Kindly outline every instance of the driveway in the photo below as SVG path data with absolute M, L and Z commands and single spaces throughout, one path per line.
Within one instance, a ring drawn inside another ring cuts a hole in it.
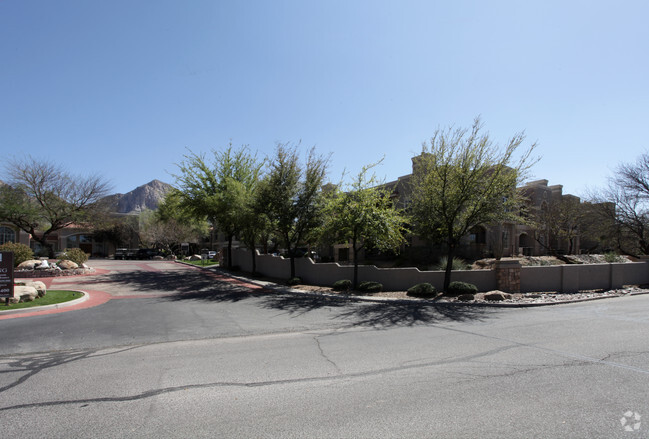
M 0 409 L 4 437 L 519 437 L 649 437 L 649 312 L 649 295 L 534 309 L 492 309 L 421 304 L 380 304 L 292 294 L 263 288 L 214 273 L 167 262 L 93 261 L 97 275 L 55 280 L 52 287 L 85 289 L 107 295 L 109 299 L 100 305 L 58 313 L 0 320 L 0 332 L 4 335 L 0 350 Z

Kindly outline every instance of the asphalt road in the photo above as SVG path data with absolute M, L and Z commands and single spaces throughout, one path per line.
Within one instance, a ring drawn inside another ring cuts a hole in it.
M 2 437 L 207 437 L 462 438 L 556 437 L 649 438 L 649 296 L 626 297 L 575 304 L 523 309 L 498 309 L 417 304 L 386 304 L 297 295 L 240 282 L 212 273 L 165 262 L 92 261 L 100 271 L 98 275 L 56 280 L 51 288 L 83 289 L 112 299 L 101 305 L 52 314 L 0 319 L 0 430 Z

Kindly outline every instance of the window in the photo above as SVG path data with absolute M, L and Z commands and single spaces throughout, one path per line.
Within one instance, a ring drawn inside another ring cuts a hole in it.
M 470 242 L 476 244 L 485 244 L 486 242 L 486 232 L 484 228 L 479 226 L 477 226 L 472 229 L 471 229 L 469 237 Z
M 0 226 L 0 245 L 7 243 L 15 243 L 16 241 L 16 236 L 15 231 L 8 227 L 2 226 Z

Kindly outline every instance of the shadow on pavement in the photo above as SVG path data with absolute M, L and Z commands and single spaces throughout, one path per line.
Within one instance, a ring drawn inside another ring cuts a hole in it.
M 331 319 L 341 321 L 353 326 L 388 327 L 393 326 L 409 326 L 454 321 L 484 320 L 493 316 L 498 311 L 482 307 L 458 306 L 420 301 L 378 302 L 362 301 L 350 296 L 333 296 L 293 293 L 287 292 L 286 287 L 279 285 L 264 287 L 256 286 L 247 281 L 233 278 L 224 273 L 211 270 L 181 270 L 166 272 L 128 272 L 98 276 L 93 282 L 100 283 L 104 282 L 142 292 L 151 292 L 169 294 L 160 300 L 177 301 L 200 301 L 214 303 L 234 303 L 249 300 L 261 308 L 282 311 L 296 316 L 323 309 L 332 310 Z

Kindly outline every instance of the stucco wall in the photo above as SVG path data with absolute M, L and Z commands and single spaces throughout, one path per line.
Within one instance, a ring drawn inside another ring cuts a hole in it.
M 572 292 L 580 290 L 620 288 L 625 285 L 649 284 L 649 259 L 647 262 L 547 266 L 521 267 L 521 292 L 536 292 L 553 291 Z M 360 265 L 359 270 L 359 281 L 376 281 L 382 283 L 385 291 L 405 290 L 418 283 L 429 282 L 441 291 L 445 274 L 440 271 L 421 271 L 416 268 L 378 268 L 374 266 Z M 353 266 L 349 265 L 342 266 L 337 263 L 314 263 L 310 258 L 297 258 L 296 263 L 296 274 L 306 282 L 314 285 L 329 286 L 340 279 L 353 279 Z M 261 255 L 257 253 L 257 271 L 267 276 L 285 279 L 290 278 L 290 260 L 279 256 Z M 498 289 L 495 270 L 453 271 L 452 280 L 469 282 L 477 286 L 480 291 L 488 291 Z M 235 249 L 233 253 L 233 264 L 248 272 L 252 271 L 251 255 L 247 250 Z
M 380 268 L 362 264 L 359 268 L 359 281 L 376 281 L 382 283 L 385 291 L 405 290 L 418 283 L 427 282 L 441 290 L 443 286 L 444 273 L 440 271 L 421 271 L 416 268 Z M 296 275 L 302 278 L 307 283 L 323 286 L 330 286 L 339 279 L 353 279 L 353 266 L 334 263 L 315 263 L 309 258 L 297 258 L 296 263 Z M 290 260 L 280 256 L 262 255 L 257 254 L 256 260 L 257 272 L 267 276 L 285 279 L 290 278 Z M 452 280 L 469 282 L 475 285 L 482 291 L 488 291 L 496 288 L 496 281 L 495 272 L 490 270 L 453 271 Z M 246 250 L 237 249 L 232 252 L 233 264 L 248 272 L 252 271 L 252 259 L 250 253 Z

